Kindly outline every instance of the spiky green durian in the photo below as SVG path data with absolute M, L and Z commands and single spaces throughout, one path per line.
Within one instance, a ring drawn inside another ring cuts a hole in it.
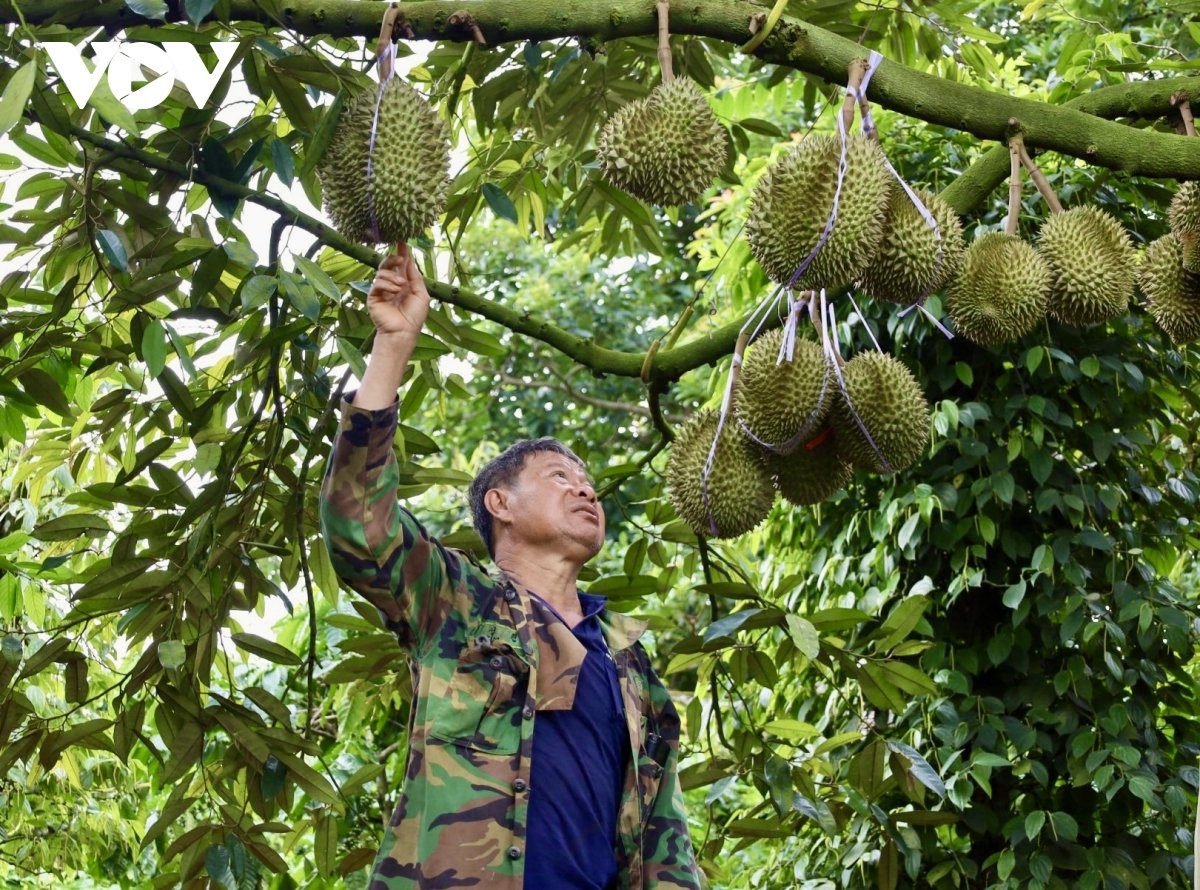
M 827 428 L 808 442 L 787 455 L 768 455 L 767 468 L 775 478 L 776 486 L 785 499 L 794 505 L 805 505 L 817 503 L 826 499 L 844 487 L 850 480 L 851 468 L 843 459 L 839 451 L 835 434 Z
M 377 88 L 368 89 L 351 99 L 342 111 L 319 171 L 326 210 L 334 225 L 347 239 L 369 243 L 409 241 L 432 224 L 444 209 L 449 183 L 449 146 L 447 126 L 419 93 L 398 77 L 385 81 L 381 99 Z M 373 150 L 369 150 L 377 97 L 379 111 Z
M 830 215 L 837 183 L 841 144 L 838 136 L 811 136 L 798 143 L 769 167 L 753 190 L 746 231 L 751 250 L 771 280 L 789 284 L 796 269 L 818 243 Z M 794 286 L 801 289 L 840 288 L 857 279 L 876 254 L 887 213 L 892 179 L 878 145 L 860 135 L 848 136 L 847 167 L 836 219 L 830 237 Z
M 722 429 L 712 469 L 705 485 L 704 470 L 718 426 L 718 415 L 712 411 L 702 411 L 691 418 L 677 430 L 667 465 L 667 480 L 671 500 L 678 514 L 696 533 L 719 538 L 735 537 L 757 526 L 767 515 L 773 502 L 774 492 L 761 450 L 748 439 L 733 418 L 729 418 Z
M 957 331 L 972 341 L 986 345 L 993 345 L 1017 339 L 1030 331 L 1045 315 L 1050 276 L 1046 262 L 1033 247 L 1015 235 L 989 233 L 979 238 L 967 248 L 961 273 L 947 293 L 947 309 Z
M 877 473 L 897 472 L 911 466 L 924 452 L 929 441 L 930 409 L 924 394 L 912 373 L 894 357 L 878 352 L 863 352 L 841 368 L 846 392 L 840 390 L 831 414 L 832 424 L 841 455 L 855 466 Z
M 777 329 L 761 336 L 748 350 L 740 375 L 736 406 L 739 420 L 751 437 L 768 446 L 786 446 L 786 450 L 792 450 L 801 443 L 793 441 L 801 433 L 811 435 L 821 425 L 827 412 L 833 387 L 827 376 L 827 366 L 823 349 L 814 341 L 797 339 L 792 360 L 777 362 L 784 332 Z
M 1182 266 L 1183 248 L 1179 236 L 1172 232 L 1156 240 L 1147 248 L 1139 279 L 1139 286 L 1146 298 L 1148 310 L 1162 329 L 1178 344 L 1200 339 L 1200 274 L 1189 271 Z
M 885 223 L 878 252 L 862 273 L 859 283 L 863 290 L 874 297 L 902 304 L 910 304 L 927 295 L 941 289 L 956 278 L 961 268 L 965 249 L 962 226 L 957 213 L 940 197 L 926 190 L 915 190 L 939 227 L 937 235 L 905 191 L 897 183 L 892 186 L 888 217 Z
M 1182 184 L 1173 199 L 1169 209 L 1169 219 L 1172 230 L 1180 239 L 1182 250 L 1182 263 L 1187 270 L 1194 273 L 1200 273 L 1200 182 L 1192 181 Z
M 597 140 L 597 154 L 603 174 L 610 183 L 639 198 L 658 205 L 678 205 L 694 200 L 710 186 L 728 160 L 726 133 L 697 85 L 687 77 L 658 85 L 646 98 L 623 105 L 606 123 Z
M 1136 254 L 1132 239 L 1114 217 L 1099 208 L 1081 206 L 1052 216 L 1044 223 L 1039 235 L 1037 250 L 1046 261 L 1050 276 L 1047 312 L 1059 321 L 1074 325 L 1087 325 L 1117 317 L 1124 313 L 1133 292 Z

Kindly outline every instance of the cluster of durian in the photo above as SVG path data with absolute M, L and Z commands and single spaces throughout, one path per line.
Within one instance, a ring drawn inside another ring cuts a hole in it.
M 668 491 L 678 516 L 698 534 L 721 538 L 734 537 L 754 528 L 767 516 L 777 491 L 793 505 L 814 504 L 831 496 L 848 483 L 853 467 L 884 475 L 911 467 L 929 445 L 930 407 L 913 374 L 895 358 L 879 352 L 862 352 L 841 368 L 841 383 L 820 344 L 798 339 L 791 360 L 778 361 L 783 334 L 777 330 L 763 336 L 749 348 L 736 390 L 736 416 L 726 419 L 710 466 L 709 458 L 719 425 L 717 412 L 703 410 L 680 427 L 667 464 Z
M 416 90 L 395 76 L 376 88 L 367 89 L 349 101 L 340 113 L 330 144 L 318 169 L 326 210 L 336 228 L 348 239 L 369 243 L 407 242 L 434 223 L 445 207 L 449 183 L 449 134 L 445 123 Z
M 1168 216 L 1171 231 L 1151 244 L 1147 249 L 1138 283 L 1146 299 L 1148 309 L 1159 325 L 1176 344 L 1200 339 L 1200 182 L 1187 182 L 1181 186 L 1171 203 Z
M 1052 215 L 1041 227 L 1036 247 L 1013 234 L 989 233 L 974 241 L 967 250 L 961 273 L 947 291 L 946 308 L 958 332 L 975 342 L 989 346 L 1012 341 L 1031 331 L 1047 314 L 1063 323 L 1082 326 L 1109 320 L 1125 313 L 1133 293 L 1135 274 L 1135 251 L 1132 239 L 1113 216 L 1097 208 L 1085 206 Z
M 917 193 L 938 225 L 936 233 L 894 178 L 877 143 L 863 136 L 847 136 L 846 163 L 840 194 L 837 187 L 842 145 L 839 136 L 811 136 L 796 144 L 767 169 L 752 192 L 746 232 L 752 252 L 770 279 L 795 288 L 837 290 L 857 281 L 863 290 L 878 298 L 902 304 L 911 303 L 942 287 L 958 273 L 964 249 L 961 224 L 953 210 L 932 192 Z M 800 266 L 812 256 L 806 267 L 798 273 Z M 832 214 L 834 224 L 825 232 Z
M 611 184 L 645 201 L 664 206 L 678 205 L 694 200 L 708 188 L 727 162 L 728 154 L 726 134 L 702 92 L 691 79 L 680 77 L 660 84 L 646 97 L 623 106 L 607 121 L 597 140 L 597 155 L 602 173 Z

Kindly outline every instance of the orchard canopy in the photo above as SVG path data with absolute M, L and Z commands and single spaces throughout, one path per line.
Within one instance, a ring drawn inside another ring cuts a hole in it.
M 447 122 L 453 143 L 449 200 L 439 223 L 413 242 L 436 302 L 401 399 L 402 495 L 445 543 L 478 551 L 463 495 L 473 470 L 516 437 L 556 434 L 589 460 L 610 517 L 607 545 L 585 580 L 615 608 L 650 618 L 652 658 L 684 715 L 683 778 L 694 840 L 713 888 L 1181 888 L 1193 886 L 1200 723 L 1196 546 L 1200 350 L 1168 341 L 1137 298 L 1120 318 L 1081 328 L 1045 321 L 1016 342 L 986 348 L 938 330 L 945 298 L 934 293 L 922 312 L 839 293 L 836 333 L 846 356 L 880 345 L 914 372 L 932 407 L 932 442 L 910 470 L 855 477 L 842 492 L 811 508 L 779 502 L 758 529 L 729 541 L 700 538 L 675 516 L 663 482 L 673 429 L 701 408 L 719 406 L 739 328 L 772 289 L 744 237 L 749 193 L 772 160 L 809 135 L 833 133 L 851 64 L 877 50 L 883 58 L 867 90 L 884 153 L 908 183 L 939 193 L 961 216 L 968 241 L 1005 226 L 1010 137 L 1018 133 L 1064 205 L 1105 208 L 1143 248 L 1167 231 L 1167 207 L 1180 182 L 1200 178 L 1200 140 L 1186 133 L 1200 101 L 1200 33 L 1195 2 L 905 0 L 671 0 L 673 70 L 699 83 L 728 136 L 729 163 L 699 200 L 665 210 L 630 197 L 602 177 L 594 146 L 606 118 L 660 82 L 655 0 L 408 0 L 396 16 L 397 67 Z M 0 883 L 9 888 L 361 888 L 402 779 L 410 692 L 404 656 L 373 610 L 339 587 L 319 535 L 315 502 L 342 395 L 352 389 L 371 346 L 363 295 L 383 252 L 342 238 L 323 215 L 318 167 L 340 98 L 369 85 L 385 3 L 356 0 L 34 0 L 1 4 L 0 168 Z M 217 43 L 234 45 L 211 95 L 198 106 L 181 81 L 152 108 L 129 108 L 107 74 L 78 102 L 45 47 L 147 42 L 218 69 Z M 1029 186 L 1018 204 L 1020 237 L 1036 242 L 1047 203 Z

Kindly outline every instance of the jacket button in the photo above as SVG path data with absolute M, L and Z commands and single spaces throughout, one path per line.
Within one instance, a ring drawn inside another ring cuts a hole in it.
M 527 706 L 522 709 L 522 717 L 527 720 L 533 718 L 533 710 Z
M 505 599 L 510 603 L 517 601 L 517 596 L 516 591 L 510 588 L 505 590 Z
M 516 792 L 523 792 L 527 789 L 528 785 L 524 779 L 518 778 L 513 782 L 513 787 Z
M 513 860 L 517 860 L 521 857 L 522 853 L 521 849 L 515 845 L 509 847 L 507 853 L 508 857 Z
M 490 659 L 490 666 L 494 669 L 498 670 L 503 666 L 503 662 L 502 657 L 496 656 Z

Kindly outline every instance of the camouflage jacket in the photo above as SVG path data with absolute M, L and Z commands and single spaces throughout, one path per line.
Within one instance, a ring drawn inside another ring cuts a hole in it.
M 343 581 L 375 605 L 408 654 L 415 700 L 410 713 L 408 755 L 401 797 L 373 869 L 370 890 L 471 887 L 493 890 L 521 890 L 526 855 L 554 855 L 554 851 L 524 849 L 533 734 L 538 711 L 572 708 L 578 672 L 586 652 L 569 628 L 525 589 L 507 579 L 496 580 L 460 552 L 442 547 L 397 501 L 398 466 L 393 451 L 397 408 L 371 412 L 343 403 L 341 428 L 321 493 L 321 522 L 336 570 Z M 618 672 L 633 754 L 625 778 L 618 820 L 618 857 L 621 888 L 671 890 L 701 887 L 677 780 L 679 717 L 638 640 L 645 623 L 605 610 L 601 623 Z

